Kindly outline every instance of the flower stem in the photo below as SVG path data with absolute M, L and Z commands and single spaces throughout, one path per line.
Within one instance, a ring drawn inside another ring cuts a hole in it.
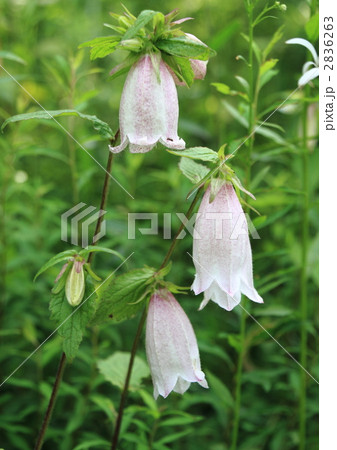
M 118 441 L 123 415 L 128 393 L 128 389 L 132 371 L 134 361 L 139 342 L 145 322 L 147 313 L 147 308 L 145 307 L 142 314 L 133 343 L 131 351 L 129 363 L 127 373 L 125 380 L 120 402 L 114 433 L 113 435 L 111 448 L 112 450 L 117 449 Z
M 306 102 L 303 108 L 302 128 L 303 127 L 302 162 L 302 189 L 304 193 L 302 216 L 302 221 L 301 236 L 302 244 L 300 286 L 300 303 L 301 325 L 300 363 L 303 367 L 307 367 L 307 306 L 307 266 L 308 244 L 309 235 L 308 226 L 308 212 L 309 208 L 308 187 L 308 157 L 307 134 L 307 119 L 308 107 Z M 300 442 L 299 449 L 304 450 L 306 446 L 306 387 L 307 379 L 305 370 L 301 370 L 300 392 L 299 405 L 299 415 L 300 421 L 299 428 Z
M 110 175 L 113 159 L 113 153 L 109 151 L 108 159 L 106 168 L 106 172 L 102 191 L 100 207 L 100 210 L 104 210 L 106 203 L 109 189 Z M 94 235 L 95 237 L 99 233 L 104 216 L 99 214 L 96 224 Z M 91 263 L 94 257 L 95 252 L 91 252 L 88 256 L 87 263 Z M 119 129 L 115 136 L 115 138 L 111 141 L 113 146 L 116 141 L 119 133 Z M 92 241 L 92 245 L 96 245 L 96 241 Z
M 248 192 L 250 188 L 251 170 L 251 157 L 254 144 L 254 136 L 253 132 L 256 119 L 256 113 L 258 92 L 256 87 L 254 89 L 254 69 L 253 46 L 253 5 L 251 1 L 247 1 L 246 6 L 249 22 L 249 95 L 250 99 L 249 110 L 249 123 L 248 136 L 250 136 L 248 143 L 248 149 L 246 163 L 246 176 L 245 185 Z M 242 381 L 243 364 L 245 352 L 245 346 L 246 324 L 247 315 L 245 309 L 245 298 L 243 297 L 244 308 L 241 309 L 240 324 L 240 348 L 238 358 L 236 377 L 235 396 L 234 412 L 231 447 L 231 450 L 236 450 L 237 446 L 240 420 L 241 401 Z M 249 214 L 249 208 L 246 212 Z
M 142 314 L 133 343 L 131 351 L 129 363 L 127 373 L 124 384 L 122 393 L 115 427 L 113 435 L 112 440 L 111 450 L 116 450 L 117 448 L 121 424 L 122 422 L 123 414 L 127 398 L 129 385 L 130 380 L 134 361 L 139 342 L 145 322 L 146 317 L 147 313 L 147 307 L 145 307 Z M 168 251 L 164 258 L 159 270 L 166 266 L 176 246 L 181 231 L 186 227 L 182 222 L 179 228 L 172 241 Z M 198 190 L 186 214 L 186 218 L 189 219 L 191 216 L 198 200 L 203 190 L 203 185 Z
M 243 364 L 245 349 L 245 341 L 246 323 L 246 319 L 247 315 L 244 309 L 241 309 L 240 324 L 240 342 L 241 344 L 238 359 L 236 379 L 235 399 L 234 412 L 234 422 L 232 434 L 232 439 L 231 450 L 237 449 L 237 445 L 239 426 L 240 420 L 241 398 L 242 375 L 243 369 Z M 244 302 L 245 299 L 241 300 Z
M 56 400 L 58 392 L 62 379 L 66 363 L 66 356 L 63 351 L 61 358 L 57 371 L 54 383 L 53 388 L 46 412 L 44 416 L 42 424 L 39 433 L 35 446 L 34 450 L 41 450 L 43 443 L 45 434 L 47 430 L 52 414 Z M 100 205 L 100 209 L 104 209 L 107 200 L 109 184 L 110 174 L 113 159 L 111 151 L 109 154 L 106 169 L 106 173 L 103 186 Z M 99 232 L 102 222 L 103 216 L 99 216 L 97 220 L 94 236 Z M 119 129 L 114 138 L 110 141 L 113 146 L 117 140 L 119 133 Z M 91 252 L 88 257 L 87 262 L 92 262 L 93 258 L 95 252 Z M 96 241 L 92 243 L 95 245 Z
M 42 424 L 34 449 L 35 450 L 41 450 L 43 443 L 45 434 L 47 430 L 52 414 L 58 392 L 62 379 L 66 363 L 66 356 L 64 351 L 61 356 L 54 383 L 53 388 L 48 405 Z

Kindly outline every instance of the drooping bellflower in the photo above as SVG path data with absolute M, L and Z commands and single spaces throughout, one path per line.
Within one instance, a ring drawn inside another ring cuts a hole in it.
M 194 233 L 193 246 L 193 259 L 196 270 L 195 278 L 192 288 L 196 295 L 204 291 L 204 299 L 200 306 L 201 310 L 211 300 L 228 311 L 233 309 L 240 302 L 242 293 L 255 302 L 263 303 L 262 299 L 254 288 L 252 266 L 252 255 L 248 232 L 247 221 L 238 198 L 232 184 L 224 181 L 212 202 L 210 201 L 211 187 L 207 189 L 202 200 L 197 216 Z
M 172 294 L 167 289 L 159 289 L 152 296 L 150 300 L 147 319 L 146 332 L 146 352 L 151 372 L 154 388 L 154 397 L 157 398 L 159 394 L 165 398 L 173 391 L 182 394 L 187 390 L 192 382 L 198 382 L 204 389 L 208 387 L 205 375 L 201 370 L 200 360 L 197 342 L 192 326 L 187 316 L 182 308 Z
M 129 143 L 130 153 L 143 153 L 149 151 L 159 142 L 171 149 L 185 149 L 185 143 L 177 134 L 179 110 L 177 91 L 171 74 L 159 54 L 153 55 L 146 54 L 132 67 L 127 77 L 123 90 L 119 112 L 121 144 L 115 147 L 109 146 L 110 151 L 117 153 L 125 149 Z

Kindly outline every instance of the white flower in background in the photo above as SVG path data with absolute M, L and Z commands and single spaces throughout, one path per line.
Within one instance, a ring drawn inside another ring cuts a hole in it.
M 311 53 L 313 57 L 313 61 L 308 61 L 303 65 L 302 72 L 303 74 L 298 82 L 299 87 L 303 86 L 312 80 L 319 76 L 319 59 L 316 51 L 313 45 L 308 41 L 304 39 L 300 38 L 294 38 L 287 41 L 286 40 L 286 44 L 298 44 L 303 46 L 307 48 Z

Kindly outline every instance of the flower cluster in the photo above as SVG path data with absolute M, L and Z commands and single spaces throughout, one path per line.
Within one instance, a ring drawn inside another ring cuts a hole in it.
M 112 15 L 118 22 L 118 27 L 109 26 L 121 35 L 97 39 L 85 44 L 92 47 L 92 58 L 105 56 L 118 48 L 129 51 L 129 57 L 110 73 L 114 77 L 123 72 L 128 71 L 122 94 L 119 113 L 120 133 L 120 144 L 108 147 L 112 153 L 119 153 L 128 146 L 131 153 L 146 153 L 160 143 L 171 151 L 185 150 L 185 142 L 178 135 L 179 106 L 176 85 L 191 85 L 194 79 L 203 79 L 206 74 L 208 59 L 214 54 L 208 46 L 193 35 L 180 31 L 180 25 L 190 18 L 175 20 L 176 10 L 166 15 L 153 11 L 144 11 L 136 18 L 127 9 L 123 16 Z M 200 310 L 211 300 L 229 311 L 240 303 L 242 293 L 255 302 L 262 303 L 262 299 L 254 288 L 252 266 L 252 256 L 246 219 L 232 183 L 239 183 L 232 170 L 226 166 L 229 176 L 211 180 L 217 182 L 218 187 L 214 195 L 211 185 L 207 188 L 201 203 L 195 226 L 193 245 L 193 259 L 197 273 L 192 288 L 196 294 L 205 293 Z M 197 342 L 192 326 L 187 316 L 170 291 L 170 284 L 160 284 L 152 286 L 148 309 L 146 332 L 146 352 L 151 371 L 155 398 L 159 396 L 167 397 L 171 391 L 183 394 L 193 381 L 205 388 L 209 387 L 202 371 Z M 215 152 L 211 151 L 218 163 L 219 174 L 223 173 L 222 163 Z M 75 267 L 72 271 L 74 280 L 79 278 Z M 239 222 L 241 228 L 235 231 Z

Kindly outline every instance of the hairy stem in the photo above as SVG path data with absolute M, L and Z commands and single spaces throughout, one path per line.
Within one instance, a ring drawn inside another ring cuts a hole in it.
M 35 445 L 34 450 L 41 450 L 43 443 L 45 434 L 47 430 L 52 414 L 58 392 L 62 379 L 66 363 L 66 356 L 64 351 L 61 356 L 54 383 L 53 388 L 51 395 L 46 412 L 44 417 L 40 431 Z
M 305 368 L 307 364 L 307 329 L 306 325 L 307 319 L 307 266 L 308 244 L 309 237 L 308 222 L 308 212 L 309 208 L 308 187 L 309 187 L 308 180 L 308 157 L 307 134 L 307 119 L 308 107 L 305 102 L 303 109 L 303 113 L 302 124 L 303 128 L 302 173 L 302 189 L 304 193 L 302 215 L 302 222 L 301 235 L 302 245 L 301 264 L 300 287 L 300 303 L 301 325 L 300 363 Z M 303 369 L 301 372 L 300 395 L 299 408 L 300 426 L 299 428 L 300 440 L 299 450 L 305 450 L 306 444 L 306 388 L 307 378 L 306 373 Z
M 100 206 L 100 210 L 104 210 L 106 203 L 109 189 L 110 175 L 113 159 L 113 153 L 109 151 L 108 159 L 106 168 L 106 172 L 102 191 Z M 103 215 L 99 215 L 96 224 L 94 235 L 95 236 L 99 233 L 103 219 Z M 88 256 L 87 263 L 91 263 L 94 257 L 95 253 L 96 252 L 91 252 Z M 97 244 L 95 240 L 93 240 L 92 245 L 93 245 Z M 114 141 L 114 143 L 117 139 L 117 134 L 114 140 Z
M 115 428 L 112 441 L 111 449 L 117 449 L 119 434 L 122 421 L 123 415 L 128 393 L 128 389 L 132 371 L 133 365 L 137 350 L 139 342 L 145 322 L 147 313 L 147 308 L 145 307 L 142 314 L 137 330 L 135 338 L 133 342 L 127 373 L 125 380 L 120 402 L 118 413 L 116 421 Z
M 117 448 L 119 436 L 123 415 L 128 393 L 129 384 L 135 357 L 139 342 L 145 322 L 146 317 L 147 313 L 147 307 L 145 307 L 142 314 L 137 330 L 136 335 L 132 347 L 128 368 L 121 397 L 116 423 L 112 439 L 112 443 L 111 450 L 116 450 Z M 185 226 L 182 222 L 179 228 L 172 241 L 168 251 L 164 258 L 159 270 L 166 266 L 177 244 L 178 238 L 181 232 L 185 227 Z M 197 202 L 203 190 L 203 186 L 200 186 L 186 214 L 186 218 L 189 219 L 193 212 Z
M 250 99 L 249 110 L 249 123 L 248 136 L 250 136 L 248 143 L 248 148 L 246 164 L 246 181 L 245 186 L 248 192 L 250 188 L 251 170 L 251 157 L 254 144 L 254 136 L 253 132 L 256 120 L 256 112 L 258 92 L 257 87 L 254 88 L 254 69 L 253 46 L 253 6 L 251 2 L 247 2 L 246 6 L 248 14 L 249 24 L 249 85 L 250 89 L 249 94 Z M 240 420 L 241 402 L 242 380 L 243 364 L 245 352 L 246 321 L 247 317 L 246 311 L 242 308 L 241 310 L 240 323 L 240 344 L 241 342 L 238 358 L 236 377 L 235 396 L 234 413 L 232 435 L 231 446 L 231 450 L 236 450 L 237 446 Z M 245 297 L 242 300 L 245 308 Z M 249 214 L 249 208 L 246 212 Z M 246 200 L 248 202 L 248 196 Z
M 35 446 L 35 450 L 41 450 L 43 443 L 45 434 L 48 428 L 48 427 L 56 400 L 58 391 L 62 380 L 64 370 L 66 363 L 66 356 L 63 351 L 61 358 L 59 366 L 56 374 L 53 389 L 46 412 L 43 420 Z M 100 205 L 100 209 L 104 209 L 106 202 L 108 194 L 110 174 L 113 158 L 111 152 L 109 152 L 108 160 L 107 164 L 105 177 L 102 192 Z M 97 220 L 95 232 L 94 236 L 99 232 L 101 225 L 103 216 L 99 216 Z M 93 261 L 94 252 L 91 252 L 88 256 L 87 260 L 89 263 Z M 111 144 L 114 145 L 117 140 L 119 133 L 119 129 L 115 136 L 111 141 Z M 92 243 L 95 245 L 96 241 Z

